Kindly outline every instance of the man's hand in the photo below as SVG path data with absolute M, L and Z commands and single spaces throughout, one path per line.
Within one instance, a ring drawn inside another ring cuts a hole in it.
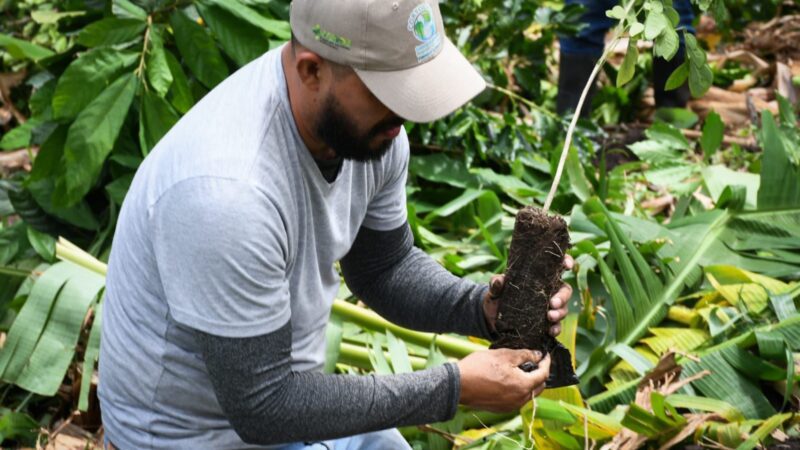
M 555 324 L 548 330 L 553 337 L 557 336 L 561 331 L 560 321 L 568 314 L 568 302 L 572 295 L 572 286 L 565 284 L 550 301 L 550 309 L 548 313 L 548 319 Z M 498 306 L 498 300 L 502 293 L 504 286 L 505 275 L 494 275 L 490 281 L 490 288 L 483 302 L 485 316 L 491 330 L 496 331 L 495 325 Z M 564 265 L 567 270 L 571 270 L 574 265 L 574 259 L 569 255 L 565 255 L 564 261 Z
M 537 351 L 502 349 L 475 352 L 458 362 L 461 382 L 461 394 L 459 403 L 476 408 L 496 412 L 505 412 L 517 410 L 544 390 L 546 381 L 549 375 L 550 357 L 546 356 L 543 360 L 541 353 Z M 538 368 L 531 372 L 525 372 L 518 367 L 528 361 L 538 364 Z

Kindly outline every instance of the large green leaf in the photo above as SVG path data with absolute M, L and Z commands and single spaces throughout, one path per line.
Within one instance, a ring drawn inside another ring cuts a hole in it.
M 132 66 L 138 59 L 138 54 L 130 52 L 107 48 L 98 48 L 84 54 L 73 62 L 59 79 L 52 101 L 53 113 L 55 119 L 69 119 L 74 118 L 98 96 L 121 71 Z
M 45 272 L 35 283 L 25 304 L 10 329 L 5 343 L 0 354 L 0 374 L 3 380 L 14 382 L 22 371 L 34 350 L 41 334 L 46 326 L 51 310 L 59 292 L 67 281 L 75 272 L 75 265 L 65 264 L 58 264 Z
M 27 41 L 15 38 L 5 34 L 0 34 L 0 47 L 4 47 L 14 58 L 21 59 L 26 59 L 36 61 L 55 55 L 52 51 L 46 48 L 34 44 Z
M 194 99 L 191 92 L 187 77 L 182 67 L 175 56 L 169 50 L 165 50 L 165 55 L 167 64 L 172 76 L 172 81 L 169 99 L 174 108 L 181 114 L 187 113 L 194 104 Z
M 162 97 L 166 95 L 173 81 L 173 76 L 166 58 L 166 53 L 164 47 L 163 28 L 159 26 L 153 25 L 150 28 L 149 40 L 150 38 L 150 46 L 148 50 L 146 69 L 147 78 L 154 90 Z
M 608 236 L 612 243 L 612 248 L 610 253 L 619 264 L 629 292 L 636 291 L 633 297 L 632 305 L 623 308 L 631 308 L 633 318 L 625 317 L 626 326 L 620 327 L 618 322 L 615 342 L 631 346 L 647 334 L 649 328 L 657 324 L 666 316 L 667 308 L 678 296 L 683 289 L 686 281 L 697 269 L 697 265 L 704 253 L 722 232 L 730 216 L 727 212 L 715 214 L 694 236 L 693 246 L 679 249 L 682 255 L 680 263 L 676 264 L 676 272 L 666 280 L 662 288 L 653 269 L 649 267 L 634 244 L 628 239 L 623 239 L 624 233 L 608 211 L 599 201 L 593 199 L 586 203 L 589 210 L 601 210 L 606 218 Z M 585 386 L 594 379 L 600 379 L 617 360 L 619 355 L 602 348 L 597 350 L 581 377 L 581 383 Z M 618 284 L 615 276 L 608 270 L 601 270 L 601 277 L 608 287 Z M 644 297 L 642 297 L 643 286 L 649 286 Z M 615 300 L 615 309 L 624 300 Z M 612 300 L 620 295 L 612 293 Z M 606 264 L 599 260 L 601 269 Z M 630 260 L 639 261 L 634 264 Z M 612 289 L 617 292 L 618 287 Z
M 170 21 L 175 37 L 176 44 L 185 63 L 201 83 L 210 89 L 224 80 L 230 73 L 214 41 L 202 27 L 181 12 L 177 11 L 171 15 Z
M 69 130 L 64 150 L 64 185 L 57 193 L 65 205 L 74 205 L 87 193 L 92 186 L 115 142 L 132 103 L 139 82 L 133 72 L 121 77 L 107 88 L 82 111 Z
M 99 356 L 102 321 L 102 302 L 98 302 L 93 314 L 93 322 L 86 349 L 84 353 L 84 357 L 78 409 L 82 411 L 87 411 L 89 407 L 89 397 L 95 366 L 98 360 Z
M 177 114 L 166 100 L 156 95 L 152 92 L 146 92 L 141 96 L 140 119 L 140 143 L 143 154 L 149 153 L 161 139 L 179 119 Z
M 275 43 L 289 39 L 290 33 L 288 23 L 263 17 L 256 11 L 244 5 L 237 0 L 198 0 L 197 6 L 203 18 L 214 32 L 226 53 L 240 65 L 244 65 L 260 56 L 271 48 L 271 38 Z
M 128 42 L 141 37 L 148 25 L 145 21 L 138 19 L 122 19 L 113 17 L 94 22 L 82 29 L 78 35 L 77 42 L 82 45 L 88 47 L 111 46 Z
M 761 184 L 758 194 L 758 208 L 763 209 L 796 208 L 800 205 L 800 170 L 792 164 L 784 147 L 780 132 L 770 111 L 765 111 L 762 118 L 762 129 L 760 135 L 761 143 L 764 149 L 764 153 L 762 163 Z
M 708 397 L 719 399 L 737 407 L 748 418 L 755 419 L 768 417 L 776 413 L 774 409 L 761 391 L 760 387 L 740 374 L 725 360 L 720 352 L 703 355 L 699 362 L 691 361 L 684 365 L 683 376 L 692 376 L 706 369 L 712 373 L 691 383 Z
M 54 305 L 49 319 L 24 369 L 14 382 L 28 391 L 47 396 L 55 395 L 73 358 L 87 310 L 104 286 L 105 280 L 103 276 L 73 265 L 76 269 L 62 288 Z M 62 264 L 71 264 L 64 261 Z

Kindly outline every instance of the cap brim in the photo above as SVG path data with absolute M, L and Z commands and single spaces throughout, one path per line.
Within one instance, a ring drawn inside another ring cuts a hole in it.
M 382 103 L 396 114 L 407 120 L 414 122 L 431 122 L 449 114 L 469 101 L 485 89 L 487 83 L 449 39 L 445 39 L 443 48 L 437 56 L 427 62 L 412 68 L 398 71 L 375 71 L 355 69 L 358 76 L 370 90 Z

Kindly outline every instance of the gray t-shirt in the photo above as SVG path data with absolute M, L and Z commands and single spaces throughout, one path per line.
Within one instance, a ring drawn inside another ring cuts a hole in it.
M 344 161 L 335 182 L 327 183 L 300 137 L 292 117 L 278 48 L 244 67 L 213 90 L 172 129 L 145 160 L 136 175 L 122 209 L 110 259 L 103 319 L 99 392 L 107 438 L 122 448 L 256 448 L 242 443 L 220 408 L 199 350 L 189 328 L 224 337 L 251 337 L 271 333 L 291 320 L 293 371 L 319 371 L 324 364 L 325 328 L 340 279 L 333 265 L 347 253 L 362 225 L 375 230 L 392 230 L 406 223 L 405 184 L 409 153 L 407 137 L 402 132 L 382 160 L 368 163 Z

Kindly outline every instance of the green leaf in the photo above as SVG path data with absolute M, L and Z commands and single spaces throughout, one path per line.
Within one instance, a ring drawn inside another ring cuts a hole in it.
M 770 297 L 770 301 L 775 312 L 779 320 L 784 320 L 797 315 L 798 313 L 792 297 L 790 294 L 777 294 L 779 295 L 772 294 Z
M 719 202 L 725 189 L 732 186 L 740 186 L 744 188 L 746 193 L 746 197 L 745 205 L 751 209 L 755 209 L 757 202 L 757 196 L 760 184 L 760 180 L 757 175 L 750 173 L 731 170 L 725 166 L 721 165 L 713 165 L 703 169 L 702 172 L 704 183 L 711 197 L 715 202 Z
M 621 343 L 617 343 L 608 349 L 633 367 L 639 375 L 643 375 L 654 368 L 654 365 L 647 359 L 635 350 L 629 346 Z
M 661 122 L 656 122 L 649 128 L 645 132 L 648 137 L 671 148 L 679 150 L 685 150 L 689 149 L 689 142 L 680 130 L 667 123 Z
M 654 117 L 657 121 L 665 122 L 671 124 L 677 128 L 684 129 L 692 128 L 699 121 L 699 117 L 691 110 L 684 108 L 660 108 L 656 110 Z
M 170 51 L 165 50 L 166 60 L 173 80 L 169 97 L 171 105 L 181 114 L 186 114 L 194 104 L 194 99 L 191 92 L 186 75 L 176 57 Z
M 143 154 L 149 153 L 178 120 L 179 118 L 167 101 L 151 92 L 146 92 L 141 96 L 140 119 L 140 141 Z
M 606 11 L 606 15 L 607 17 L 619 20 L 622 20 L 627 16 L 623 7 L 619 5 L 615 5 L 611 10 Z
M 793 416 L 793 413 L 784 413 L 786 414 L 774 415 L 766 420 L 752 433 L 748 439 L 739 446 L 738 446 L 736 450 L 752 450 L 758 445 L 760 441 L 766 438 L 777 428 L 782 424 Z
M 630 25 L 629 34 L 632 37 L 638 36 L 640 34 L 644 31 L 644 25 L 637 21 L 635 22 L 634 22 Z
M 54 55 L 54 52 L 48 49 L 23 40 L 17 39 L 11 36 L 4 34 L 0 34 L 0 46 L 6 49 L 10 55 L 16 59 L 25 60 L 37 61 Z
M 776 332 L 756 331 L 755 335 L 759 350 L 759 352 L 763 357 L 776 360 L 784 357 L 786 344 L 782 335 Z
M 133 18 L 145 21 L 147 17 L 147 12 L 143 9 L 132 2 L 128 0 L 112 0 L 112 13 L 116 16 L 122 18 Z
M 35 441 L 39 435 L 40 424 L 27 414 L 0 407 L 0 442 L 6 443 L 9 441 L 18 441 L 19 443 L 29 441 Z
M 73 119 L 100 94 L 121 71 L 133 65 L 138 59 L 138 53 L 124 52 L 107 48 L 101 48 L 89 51 L 71 63 L 59 80 L 52 100 L 53 114 L 56 119 Z
M 408 351 L 404 342 L 396 337 L 387 328 L 386 333 L 388 349 L 394 373 L 409 373 L 413 372 L 412 365 L 408 355 Z
M 711 86 L 713 79 L 713 73 L 709 67 L 705 64 L 701 66 L 690 65 L 689 76 L 688 78 L 689 82 L 690 91 L 693 97 L 698 98 L 703 96 Z
M 632 79 L 635 73 L 636 65 L 639 55 L 638 49 L 636 45 L 636 40 L 632 39 L 629 42 L 628 48 L 622 64 L 617 74 L 616 85 L 618 87 L 622 87 Z
M 53 304 L 62 288 L 69 278 L 76 270 L 76 266 L 68 263 L 60 263 L 47 270 L 35 283 L 23 307 L 9 330 L 6 341 L 0 353 L 0 376 L 6 381 L 15 382 L 17 378 L 27 363 L 46 324 Z
M 686 52 L 689 65 L 689 75 L 688 77 L 691 94 L 696 98 L 700 97 L 705 94 L 711 86 L 713 79 L 713 73 L 708 66 L 706 53 L 699 45 L 695 37 L 690 33 L 684 33 L 686 48 Z
M 580 160 L 577 150 L 574 146 L 571 146 L 567 157 L 566 166 L 566 171 L 569 178 L 570 184 L 572 191 L 581 201 L 585 201 L 593 195 L 591 184 L 587 178 Z
M 729 364 L 743 374 L 745 374 L 752 380 L 758 380 L 777 381 L 785 379 L 785 370 L 758 357 L 753 355 L 748 351 L 735 346 L 730 346 L 720 350 L 721 354 Z
M 107 156 L 111 151 L 132 103 L 137 87 L 137 77 L 131 73 L 121 77 L 107 88 L 82 111 L 69 130 L 64 150 L 64 186 L 61 192 L 63 203 L 67 205 L 74 205 L 88 192 L 101 169 Z
M 759 137 L 764 153 L 762 158 L 761 179 L 761 185 L 758 192 L 758 205 L 759 209 L 795 207 L 800 204 L 800 171 L 793 165 L 788 156 L 773 116 L 770 111 L 764 111 L 762 118 L 762 129 Z
M 59 293 L 51 312 L 52 319 L 48 321 L 32 353 L 23 370 L 15 381 L 17 385 L 31 392 L 50 397 L 57 392 L 72 361 L 85 317 L 90 306 L 104 287 L 105 281 L 103 276 L 78 266 L 72 266 L 76 268 Z
M 611 220 L 606 222 L 606 232 L 609 238 L 611 245 L 611 253 L 617 261 L 619 272 L 624 280 L 630 296 L 630 303 L 633 308 L 634 318 L 637 320 L 641 318 L 638 316 L 648 309 L 650 301 L 645 291 L 644 284 L 638 275 L 628 254 L 621 244 L 620 239 L 613 225 Z M 645 270 L 650 271 L 649 267 Z
M 34 249 L 45 261 L 50 262 L 56 261 L 55 260 L 56 241 L 54 237 L 48 234 L 40 232 L 29 226 L 27 232 L 29 241 Z
M 236 0 L 199 0 L 196 4 L 200 13 L 210 28 L 218 38 L 222 47 L 229 56 L 241 66 L 257 58 L 270 49 L 270 38 L 281 40 L 288 40 L 290 36 L 290 30 L 288 23 L 263 17 L 256 11 L 242 4 Z
M 719 414 L 724 418 L 732 422 L 736 422 L 744 420 L 742 413 L 738 409 L 726 402 L 716 399 L 705 397 L 685 395 L 686 394 L 672 394 L 667 397 L 667 401 L 674 406 L 680 408 L 687 408 L 701 411 L 714 412 Z
M 163 40 L 162 29 L 160 26 L 151 26 L 150 31 L 150 47 L 148 51 L 146 70 L 147 78 L 153 88 L 160 97 L 165 97 L 173 81 L 173 76 L 166 58 Z
M 725 127 L 719 114 L 712 110 L 707 116 L 703 128 L 700 143 L 704 153 L 707 158 L 714 154 L 719 148 L 723 141 Z
M 425 223 L 437 217 L 447 217 L 468 205 L 486 192 L 482 190 L 466 189 L 460 196 L 433 211 L 425 217 Z
M 669 61 L 673 59 L 679 50 L 680 42 L 679 37 L 677 32 L 668 25 L 663 32 L 655 39 L 654 53 L 655 55 L 663 58 Z
M 86 11 L 66 11 L 62 12 L 54 10 L 36 10 L 31 12 L 31 17 L 36 23 L 45 25 L 54 24 L 64 18 L 78 17 L 86 15 Z
M 82 411 L 88 411 L 89 405 L 89 397 L 95 365 L 99 357 L 100 343 L 102 324 L 102 302 L 98 302 L 93 313 L 93 322 L 84 356 L 83 367 L 79 399 L 78 409 Z
M 186 65 L 203 85 L 210 89 L 214 87 L 225 79 L 230 73 L 214 41 L 203 28 L 180 11 L 177 11 L 171 15 L 170 21 L 175 37 L 176 44 Z
M 41 124 L 40 120 L 34 118 L 15 128 L 4 134 L 0 143 L 0 150 L 14 150 L 26 148 L 31 145 L 31 139 L 34 128 Z
M 343 324 L 342 317 L 338 314 L 332 313 L 329 320 L 326 330 L 326 357 L 324 371 L 326 373 L 331 374 L 335 372 L 336 364 L 339 359 L 341 345 L 343 333 Z
M 422 178 L 433 182 L 446 184 L 458 188 L 476 188 L 479 186 L 478 177 L 470 172 L 464 162 L 449 156 L 443 153 L 438 153 L 431 155 L 416 155 L 409 161 L 409 173 Z
M 391 367 L 386 359 L 382 345 L 384 336 L 382 334 L 374 333 L 369 333 L 368 344 L 369 351 L 368 354 L 373 370 L 378 374 L 392 374 L 393 372 Z
M 711 336 L 705 330 L 686 328 L 654 328 L 650 330 L 654 337 L 644 338 L 641 342 L 651 348 L 655 354 L 660 355 L 672 349 L 677 349 L 685 352 L 689 352 L 707 343 Z
M 747 419 L 756 419 L 770 416 L 776 412 L 758 386 L 740 374 L 728 364 L 719 351 L 701 356 L 700 362 L 691 361 L 684 365 L 683 377 L 692 376 L 704 370 L 711 371 L 709 375 L 692 382 L 693 386 L 698 389 L 706 396 L 724 401 L 739 408 Z
M 664 32 L 670 25 L 667 18 L 661 11 L 651 10 L 647 15 L 644 26 L 644 37 L 648 40 L 653 40 Z
M 665 85 L 665 90 L 669 91 L 677 89 L 684 85 L 689 75 L 689 61 L 684 61 L 670 76 L 667 81 Z
M 76 42 L 86 47 L 112 46 L 129 42 L 141 37 L 147 27 L 147 23 L 139 19 L 122 19 L 113 17 L 100 20 L 92 23 L 83 29 L 78 35 Z
M 608 266 L 603 259 L 599 259 L 598 262 L 601 272 L 601 277 L 609 292 L 614 310 L 615 314 L 616 330 L 616 334 L 618 338 L 625 335 L 626 331 L 634 328 L 635 323 L 632 309 L 626 298 L 622 289 Z
M 707 56 L 703 49 L 700 46 L 695 36 L 691 33 L 685 32 L 684 34 L 686 45 L 687 59 L 691 65 L 699 66 L 704 65 L 707 61 Z
M 128 174 L 117 178 L 106 186 L 106 191 L 112 201 L 119 205 L 121 205 L 129 189 L 133 179 L 133 174 Z

